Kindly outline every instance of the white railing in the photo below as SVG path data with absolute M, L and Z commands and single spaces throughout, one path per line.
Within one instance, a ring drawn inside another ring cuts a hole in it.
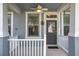
M 45 43 L 44 39 L 9 39 L 9 55 L 12 56 L 45 56 L 46 54 L 46 49 L 45 51 L 46 47 L 45 49 L 46 44 L 45 46 L 46 41 Z

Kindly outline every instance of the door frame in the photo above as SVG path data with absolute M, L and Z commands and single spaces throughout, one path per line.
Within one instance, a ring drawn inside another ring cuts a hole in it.
M 50 22 L 55 22 L 56 24 L 56 33 L 57 31 L 57 20 L 46 20 L 46 36 L 48 32 L 48 27 L 47 23 Z M 56 35 L 56 44 L 46 44 L 49 46 L 56 46 L 57 44 L 57 32 Z M 45 40 L 49 41 L 47 39 Z M 47 38 L 47 36 L 45 37 Z M 52 34 L 52 36 L 53 36 L 53 35 Z M 46 41 L 46 43 L 47 43 L 47 42 Z
M 44 32 L 45 30 L 44 34 L 47 38 L 47 31 L 46 33 L 47 29 L 45 28 L 47 28 L 46 24 L 47 25 L 46 21 L 47 23 L 47 20 L 53 20 L 57 21 L 57 44 L 55 45 L 51 44 L 53 45 L 49 44 L 50 45 L 45 44 L 48 46 L 58 46 L 58 17 L 56 18 L 46 18 L 46 15 L 49 14 L 54 14 L 58 16 L 57 12 L 45 12 L 44 15 Z M 46 40 L 47 42 L 47 39 Z

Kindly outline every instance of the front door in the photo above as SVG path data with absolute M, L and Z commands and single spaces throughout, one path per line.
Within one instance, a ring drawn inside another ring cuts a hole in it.
M 57 21 L 55 20 L 47 20 L 46 23 L 47 23 L 46 27 L 47 31 L 46 30 L 47 34 L 47 44 L 50 45 L 56 45 L 57 43 Z

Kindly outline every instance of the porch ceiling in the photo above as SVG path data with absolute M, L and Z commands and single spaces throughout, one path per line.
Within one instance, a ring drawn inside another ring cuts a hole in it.
M 48 11 L 55 11 L 64 3 L 38 3 L 41 5 L 45 8 L 48 8 Z M 30 8 L 35 8 L 37 5 L 37 3 L 16 3 L 19 8 L 23 11 L 31 11 Z

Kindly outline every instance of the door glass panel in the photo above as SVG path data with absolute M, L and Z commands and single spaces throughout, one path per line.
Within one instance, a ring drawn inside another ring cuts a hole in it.
M 55 26 L 55 22 L 48 22 L 48 32 L 53 33 L 54 33 L 56 29 Z
M 39 36 L 39 14 L 28 14 L 28 36 Z

